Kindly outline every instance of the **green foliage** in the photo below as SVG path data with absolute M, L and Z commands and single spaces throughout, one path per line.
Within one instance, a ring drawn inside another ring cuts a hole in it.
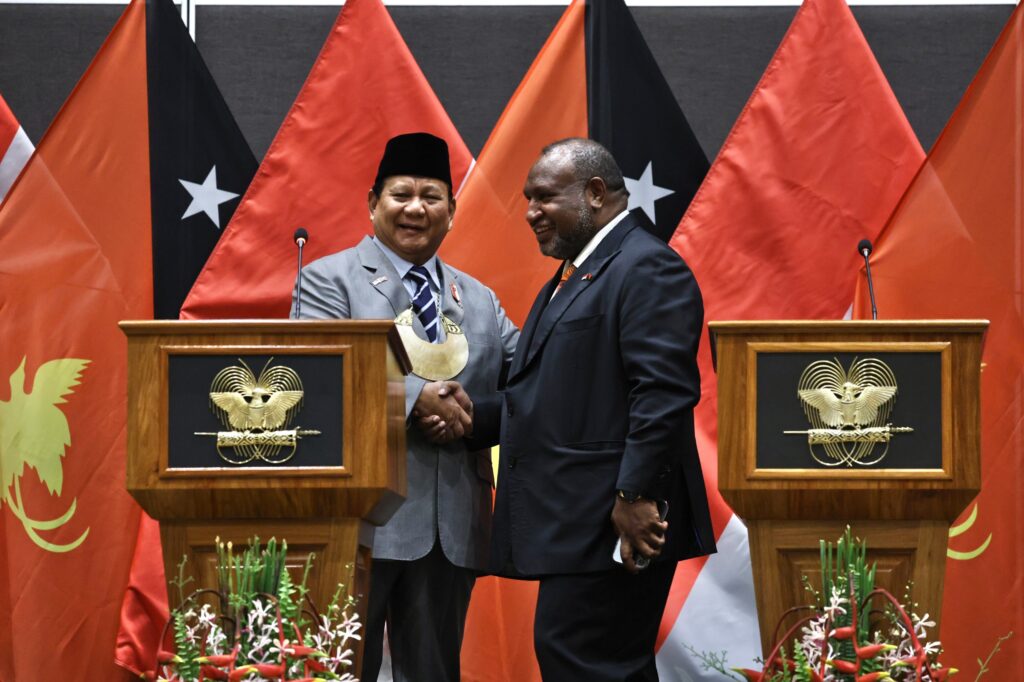
M 194 580 L 189 576 L 185 576 L 185 567 L 187 563 L 187 555 L 183 555 L 181 560 L 178 565 L 178 572 L 177 576 L 169 581 L 177 590 L 178 594 L 178 602 L 182 604 L 186 603 L 186 598 L 185 587 Z
M 801 646 L 794 645 L 794 655 L 793 660 L 795 664 L 794 675 L 791 679 L 795 682 L 813 682 L 811 676 L 809 663 L 806 655 Z
M 188 635 L 185 611 L 179 608 L 173 615 L 175 648 L 177 655 L 181 660 L 175 664 L 180 677 L 187 679 L 198 678 L 200 671 L 200 664 L 198 660 L 200 653 L 192 638 Z

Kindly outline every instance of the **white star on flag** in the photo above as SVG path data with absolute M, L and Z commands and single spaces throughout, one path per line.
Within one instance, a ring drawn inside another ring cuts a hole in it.
M 218 229 L 220 228 L 219 215 L 219 205 L 240 195 L 217 188 L 216 166 L 214 165 L 201 185 L 200 184 L 181 179 L 178 180 L 191 196 L 192 200 L 182 217 L 182 220 L 204 211 Z
M 653 181 L 653 162 L 649 162 L 639 179 L 624 178 L 626 188 L 629 192 L 628 211 L 638 207 L 642 208 L 652 222 L 656 224 L 655 211 L 655 201 L 675 193 L 672 190 L 655 185 Z

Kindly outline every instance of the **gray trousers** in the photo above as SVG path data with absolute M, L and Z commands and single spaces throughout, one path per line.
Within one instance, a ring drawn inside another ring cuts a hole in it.
M 425 557 L 412 561 L 372 560 L 370 589 L 364 638 L 363 668 L 359 678 L 364 682 L 376 682 L 382 662 L 384 628 L 387 624 L 394 682 L 460 682 L 460 653 L 466 616 L 476 572 L 453 565 L 445 556 L 438 541 Z

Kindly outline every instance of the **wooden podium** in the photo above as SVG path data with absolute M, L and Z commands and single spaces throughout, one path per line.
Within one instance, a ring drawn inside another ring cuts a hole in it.
M 170 578 L 185 554 L 196 586 L 216 588 L 214 537 L 243 546 L 250 537 L 287 539 L 290 567 L 301 566 L 309 552 L 317 553 L 309 586 L 317 608 L 325 609 L 339 582 L 347 583 L 350 594 L 363 595 L 358 607 L 364 623 L 373 527 L 387 522 L 405 495 L 405 376 L 409 362 L 391 321 L 137 321 L 120 323 L 128 339 L 128 440 L 127 489 L 145 510 L 160 522 L 165 568 Z M 250 407 L 262 400 L 279 415 L 286 405 L 290 423 L 278 425 L 241 405 L 234 413 L 275 428 L 284 446 L 244 444 L 235 425 L 226 422 L 211 394 L 246 376 L 261 380 L 245 399 Z M 296 392 L 287 371 L 293 371 L 301 385 L 301 402 L 291 405 Z M 258 387 L 272 384 L 283 393 L 274 398 Z M 299 431 L 292 450 L 287 430 Z
M 877 584 L 902 597 L 910 580 L 915 610 L 939 621 L 949 525 L 980 491 L 980 380 L 982 347 L 987 321 L 952 321 L 728 322 L 709 323 L 717 351 L 719 488 L 727 502 L 747 524 L 762 644 L 767 655 L 775 628 L 786 609 L 811 602 L 800 576 L 819 577 L 819 539 L 836 540 L 849 524 L 854 534 L 868 541 L 869 560 L 878 562 Z

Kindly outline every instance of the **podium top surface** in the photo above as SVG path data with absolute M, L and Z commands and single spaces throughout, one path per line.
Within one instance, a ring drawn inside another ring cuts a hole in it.
M 708 323 L 709 329 L 717 335 L 729 334 L 774 332 L 779 333 L 812 332 L 854 332 L 861 333 L 872 330 L 883 331 L 936 331 L 976 333 L 987 329 L 990 321 L 981 319 L 925 319 L 893 320 L 715 320 Z
M 199 332 L 212 332 L 244 329 L 256 332 L 298 332 L 327 333 L 341 331 L 360 334 L 387 333 L 394 325 L 393 320 L 387 319 L 373 320 L 302 320 L 280 319 L 215 319 L 211 320 L 127 320 L 119 322 L 119 326 L 127 336 L 147 334 L 187 334 Z

